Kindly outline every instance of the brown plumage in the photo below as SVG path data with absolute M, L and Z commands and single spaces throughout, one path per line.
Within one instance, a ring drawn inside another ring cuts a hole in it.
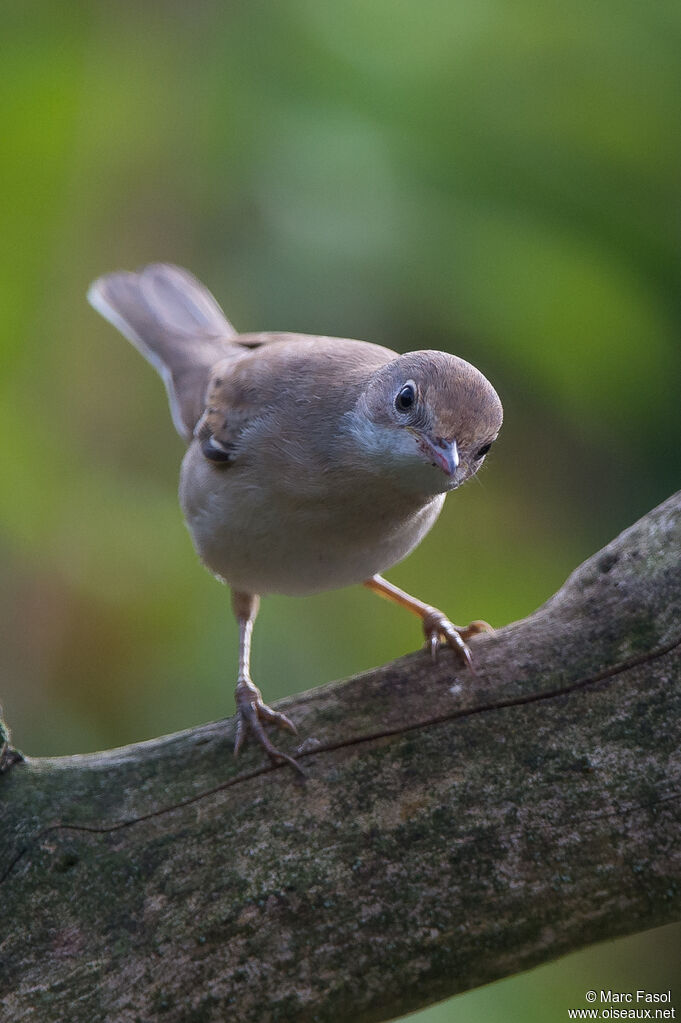
M 470 660 L 462 634 L 439 612 L 390 586 L 378 574 L 407 555 L 434 524 L 446 495 L 477 471 L 501 426 L 502 410 L 497 394 L 483 375 L 466 361 L 440 351 L 418 351 L 403 355 L 363 341 L 282 333 L 237 334 L 210 293 L 187 270 L 156 263 L 137 273 L 115 273 L 95 281 L 89 292 L 90 303 L 128 337 L 161 374 L 167 387 L 175 426 L 190 444 L 181 471 L 180 500 L 196 550 L 208 568 L 231 586 L 242 635 L 237 694 L 240 721 L 237 748 L 249 726 L 272 757 L 288 759 L 273 747 L 262 726 L 263 720 L 293 726 L 266 706 L 249 676 L 250 635 L 257 608 L 257 594 L 272 592 L 298 594 L 363 582 L 420 614 L 432 652 L 442 638 Z

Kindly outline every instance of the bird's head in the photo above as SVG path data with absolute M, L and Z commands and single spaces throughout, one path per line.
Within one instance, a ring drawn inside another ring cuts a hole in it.
M 499 431 L 502 423 L 502 407 L 497 393 L 482 373 L 466 361 L 448 353 L 437 351 L 420 351 L 402 355 L 380 367 L 373 375 L 351 414 L 351 430 L 374 471 L 389 473 L 404 483 L 406 488 L 432 494 L 443 493 L 456 488 L 477 472 Z

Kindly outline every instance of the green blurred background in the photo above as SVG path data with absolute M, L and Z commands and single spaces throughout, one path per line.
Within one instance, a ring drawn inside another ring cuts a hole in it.
M 679 486 L 679 226 L 681 10 L 676 0 L 572 0 L 423 0 L 419 4 L 384 0 L 79 4 L 30 1 L 3 11 L 0 120 L 3 143 L 3 243 L 0 249 L 0 555 L 1 699 L 18 745 L 30 754 L 57 755 L 122 744 L 231 714 L 236 642 L 227 593 L 199 566 L 181 520 L 175 489 L 182 444 L 173 431 L 161 382 L 135 351 L 85 304 L 86 285 L 101 272 L 160 259 L 185 264 L 210 286 L 238 328 L 294 330 L 368 338 L 401 350 L 446 348 L 476 363 L 502 395 L 507 424 L 479 479 L 450 500 L 437 529 L 391 578 L 464 621 L 482 616 L 498 626 L 531 612 L 558 587 L 574 566 Z M 266 599 L 256 631 L 253 672 L 270 699 L 389 660 L 419 644 L 418 627 L 398 610 L 355 588 L 308 600 Z M 413 1018 L 425 1021 L 562 1021 L 590 987 L 672 989 L 679 975 L 681 930 L 672 927 L 603 946 L 451 1001 Z

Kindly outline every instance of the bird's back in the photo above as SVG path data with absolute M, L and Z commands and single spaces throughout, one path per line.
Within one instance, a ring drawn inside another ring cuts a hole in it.
M 356 341 L 279 332 L 237 333 L 210 292 L 190 272 L 170 264 L 156 263 L 135 272 L 114 272 L 94 281 L 87 295 L 92 306 L 127 337 L 162 376 L 168 393 L 172 417 L 178 432 L 189 442 L 205 410 L 219 410 L 223 425 L 229 409 L 233 410 L 230 428 L 265 408 L 280 407 L 284 415 L 293 400 L 302 413 L 304 405 L 314 404 L 319 390 L 329 394 L 329 404 L 342 400 L 343 389 L 396 355 L 383 347 Z M 218 429 L 218 419 L 214 411 L 210 418 Z

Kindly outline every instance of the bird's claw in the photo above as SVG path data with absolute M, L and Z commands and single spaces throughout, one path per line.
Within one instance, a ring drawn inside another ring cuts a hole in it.
M 459 627 L 450 622 L 443 613 L 434 608 L 430 608 L 424 617 L 423 624 L 427 647 L 430 651 L 433 662 L 437 662 L 440 644 L 443 642 L 455 651 L 467 667 L 473 672 L 472 657 L 466 641 L 474 635 L 484 632 L 491 632 L 495 631 L 486 622 L 478 620 L 471 623 L 466 627 Z
M 263 702 L 259 689 L 249 680 L 239 679 L 235 693 L 238 718 L 234 749 L 235 757 L 239 754 L 244 744 L 247 732 L 250 731 L 260 745 L 267 753 L 273 762 L 286 762 L 304 777 L 306 773 L 294 758 L 278 749 L 271 742 L 263 726 L 263 722 L 274 725 L 293 734 L 298 734 L 294 724 L 285 714 L 275 711 Z

